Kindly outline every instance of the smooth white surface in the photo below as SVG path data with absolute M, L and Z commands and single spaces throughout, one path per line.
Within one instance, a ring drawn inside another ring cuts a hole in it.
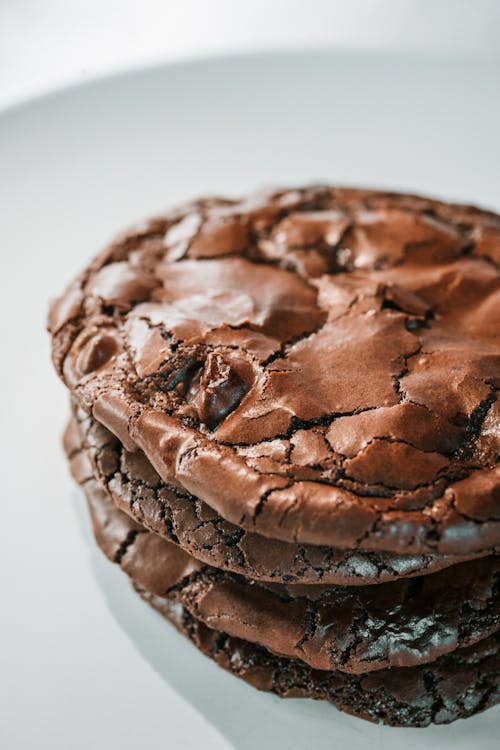
M 500 208 L 500 110 L 497 66 L 492 62 L 343 55 L 291 55 L 219 60 L 154 69 L 111 79 L 35 101 L 0 116 L 1 337 L 2 365 L 0 369 L 2 504 L 0 655 L 0 746 L 6 750 L 110 750 L 136 750 L 144 747 L 321 750 L 334 747 L 395 749 L 498 750 L 500 708 L 455 725 L 424 730 L 393 730 L 366 724 L 313 701 L 284 701 L 255 691 L 215 667 L 136 598 L 121 572 L 102 559 L 91 541 L 82 499 L 71 483 L 59 443 L 67 411 L 67 396 L 51 369 L 44 323 L 48 301 L 116 230 L 171 203 L 206 192 L 238 193 L 270 183 L 283 184 L 319 179 L 417 190 Z
M 0 107 L 72 82 L 89 80 L 99 75 L 167 61 L 234 52 L 269 50 L 331 48 L 335 49 L 449 53 L 478 56 L 499 56 L 500 4 L 495 0 L 332 0 L 153 0 L 0 0 Z

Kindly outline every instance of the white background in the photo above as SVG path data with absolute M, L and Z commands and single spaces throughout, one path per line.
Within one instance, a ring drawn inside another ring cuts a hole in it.
M 98 75 L 169 60 L 190 58 L 232 52 L 323 47 L 358 50 L 451 52 L 474 56 L 500 55 L 500 3 L 496 0 L 0 0 L 0 107 L 68 83 L 90 79 Z
M 376 185 L 427 192 L 500 209 L 500 120 L 498 48 L 500 3 L 453 0 L 237 1 L 167 2 L 112 0 L 0 0 L 0 108 L 76 81 L 89 84 L 0 113 L 0 509 L 0 750 L 141 750 L 148 747 L 197 750 L 328 750 L 339 747 L 355 750 L 499 750 L 500 707 L 465 722 L 423 730 L 391 730 L 354 719 L 312 701 L 284 701 L 256 691 L 214 666 L 137 599 L 121 572 L 102 558 L 93 541 L 81 497 L 70 480 L 59 440 L 67 413 L 67 395 L 52 370 L 44 323 L 48 302 L 117 229 L 183 198 L 209 192 L 237 194 L 267 183 L 293 184 L 318 179 Z M 162 68 L 91 84 L 94 77 L 164 61 L 241 51 L 316 46 L 351 50 L 347 55 L 244 58 Z

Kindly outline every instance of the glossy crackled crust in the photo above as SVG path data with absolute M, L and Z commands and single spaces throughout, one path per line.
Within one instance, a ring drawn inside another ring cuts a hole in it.
M 245 530 L 225 520 L 200 500 L 164 483 L 141 451 L 128 452 L 114 435 L 80 409 L 75 407 L 65 435 L 65 446 L 68 456 L 73 456 L 73 466 L 78 475 L 77 460 L 81 465 L 81 474 L 85 477 L 90 469 L 118 507 L 142 525 L 179 546 L 199 560 L 215 567 L 242 574 L 251 579 L 274 582 L 312 584 L 362 585 L 379 583 L 434 572 L 482 554 L 473 552 L 466 556 L 444 556 L 432 554 L 409 555 L 360 550 L 344 550 L 273 540 Z
M 405 196 L 327 187 L 282 192 L 241 203 L 215 199 L 197 202 L 127 235 L 107 249 L 52 307 L 50 319 L 55 365 L 79 402 L 109 427 L 129 449 L 142 448 L 163 479 L 202 499 L 228 521 L 265 536 L 291 541 L 392 551 L 458 553 L 491 548 L 500 541 L 499 401 L 499 291 L 500 218 L 479 210 Z
M 152 594 L 180 603 L 194 617 L 209 627 L 263 646 L 275 654 L 299 659 L 313 668 L 327 670 L 335 669 L 349 673 L 365 673 L 389 667 L 407 667 L 434 661 L 443 655 L 488 637 L 500 628 L 500 558 L 490 557 L 462 564 L 433 575 L 374 586 L 354 587 L 257 583 L 242 576 L 222 571 L 202 563 L 173 544 L 146 530 L 117 508 L 76 449 L 71 454 L 71 470 L 85 491 L 97 542 L 109 559 L 119 564 L 128 575 Z
M 339 709 L 363 719 L 392 726 L 409 727 L 422 727 L 432 724 L 448 724 L 460 718 L 467 718 L 500 703 L 500 638 L 498 634 L 470 647 L 442 657 L 435 663 L 419 667 L 384 670 L 366 675 L 349 675 L 336 671 L 321 671 L 312 669 L 297 659 L 280 658 L 256 645 L 211 629 L 194 618 L 178 603 L 153 595 L 136 585 L 136 589 L 142 598 L 194 643 L 200 651 L 214 660 L 220 666 L 260 690 L 272 692 L 283 698 L 310 698 L 329 701 Z

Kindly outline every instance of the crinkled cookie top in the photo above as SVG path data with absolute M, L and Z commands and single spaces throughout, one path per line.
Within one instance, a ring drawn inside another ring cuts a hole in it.
M 240 202 L 215 198 L 197 201 L 151 221 L 116 240 L 79 277 L 52 306 L 49 319 L 55 366 L 79 403 L 121 440 L 127 449 L 141 448 L 164 480 L 202 499 L 230 522 L 272 538 L 347 548 L 456 554 L 492 548 L 500 543 L 500 401 L 500 216 L 478 210 L 410 196 L 349 189 L 314 187 L 259 195 Z

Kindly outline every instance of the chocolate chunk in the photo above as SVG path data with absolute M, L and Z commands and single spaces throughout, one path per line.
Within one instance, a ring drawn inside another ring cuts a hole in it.
M 247 385 L 228 361 L 224 360 L 223 356 L 217 353 L 209 353 L 201 377 L 198 392 L 193 400 L 198 409 L 201 422 L 207 425 L 210 430 L 214 429 L 238 406 L 248 389 Z
M 90 340 L 85 348 L 81 350 L 77 362 L 77 368 L 82 375 L 87 375 L 99 369 L 104 365 L 117 353 L 119 347 L 115 336 L 102 332 Z

